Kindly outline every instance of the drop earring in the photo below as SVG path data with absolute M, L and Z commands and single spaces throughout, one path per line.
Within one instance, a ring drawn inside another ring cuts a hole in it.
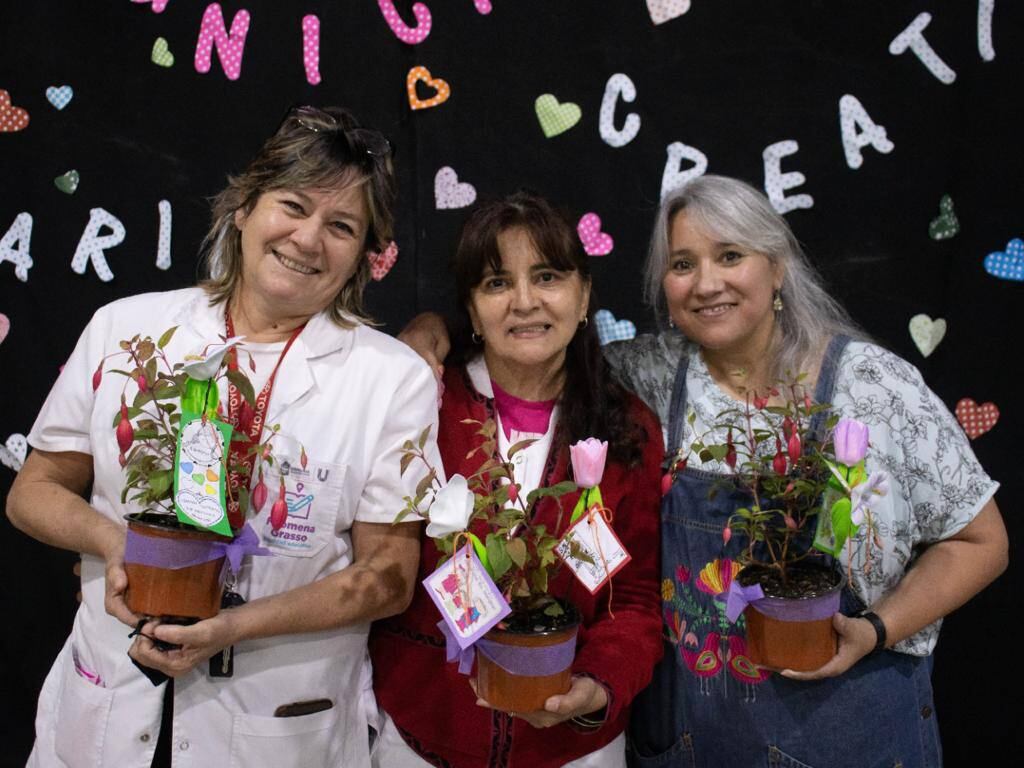
M 775 289 L 773 295 L 772 309 L 777 313 L 780 312 L 784 309 L 784 304 L 781 297 L 781 292 L 779 289 Z

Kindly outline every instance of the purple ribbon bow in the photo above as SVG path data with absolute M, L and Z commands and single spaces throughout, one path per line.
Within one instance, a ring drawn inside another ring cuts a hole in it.
M 458 671 L 462 674 L 469 675 L 472 669 L 475 657 L 475 650 L 473 644 L 463 649 L 460 647 L 454 634 L 451 630 L 446 621 L 442 620 L 437 625 L 444 637 L 446 642 L 446 661 L 450 662 L 458 660 Z
M 726 616 L 731 623 L 735 623 L 739 616 L 749 604 L 765 598 L 761 585 L 756 584 L 746 587 L 741 586 L 737 580 L 733 579 L 729 587 L 726 605 Z

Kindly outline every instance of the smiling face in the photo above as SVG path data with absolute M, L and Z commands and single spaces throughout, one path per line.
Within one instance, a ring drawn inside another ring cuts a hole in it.
M 706 349 L 720 352 L 758 355 L 767 350 L 774 330 L 773 293 L 782 283 L 782 270 L 765 255 L 742 246 L 720 241 L 700 228 L 684 210 L 675 214 L 670 224 L 668 269 L 661 283 L 672 320 L 684 335 Z
M 263 192 L 250 212 L 236 211 L 235 223 L 241 233 L 242 275 L 239 298 L 242 303 L 274 308 L 271 312 L 282 317 L 313 316 L 329 306 L 355 272 L 361 259 L 366 258 L 364 246 L 368 224 L 368 213 L 364 191 L 361 186 L 350 186 L 342 190 L 282 189 Z
M 525 376 L 545 376 L 562 369 L 567 347 L 587 313 L 591 285 L 575 271 L 561 271 L 548 265 L 525 229 L 516 227 L 500 232 L 497 241 L 502 268 L 498 273 L 488 266 L 480 283 L 472 289 L 467 307 L 475 332 L 483 338 L 485 358 L 491 375 L 503 388 L 513 391 L 517 389 L 510 380 Z

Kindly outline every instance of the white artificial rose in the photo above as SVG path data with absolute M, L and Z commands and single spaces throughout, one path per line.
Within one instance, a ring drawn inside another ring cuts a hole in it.
M 466 530 L 474 508 L 474 494 L 469 490 L 466 478 L 457 474 L 451 477 L 448 482 L 436 495 L 429 511 L 429 522 L 425 533 L 432 538 L 440 538 Z

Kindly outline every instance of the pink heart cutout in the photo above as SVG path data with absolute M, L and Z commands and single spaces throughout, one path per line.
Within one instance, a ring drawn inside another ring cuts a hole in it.
M 398 247 L 395 241 L 391 241 L 383 252 L 372 252 L 369 254 L 371 263 L 371 276 L 374 281 L 382 281 L 397 261 L 398 251 Z
M 8 334 L 10 329 L 10 319 L 5 315 L 0 312 L 0 344 L 4 341 Z
M 955 414 L 957 419 L 970 439 L 974 439 L 987 432 L 993 428 L 999 419 L 999 409 L 994 403 L 988 402 L 978 405 L 972 398 L 962 398 L 955 407 Z
M 586 253 L 591 256 L 603 256 L 608 254 L 613 250 L 614 241 L 611 236 L 601 231 L 601 218 L 595 213 L 591 212 L 586 214 L 578 221 L 577 231 Z

